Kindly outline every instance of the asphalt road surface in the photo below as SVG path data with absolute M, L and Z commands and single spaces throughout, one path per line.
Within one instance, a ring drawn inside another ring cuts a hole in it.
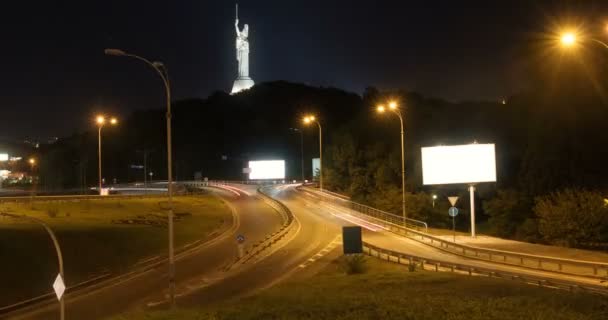
M 233 261 L 237 255 L 236 234 L 243 234 L 248 241 L 254 242 L 264 238 L 268 234 L 278 229 L 282 223 L 280 216 L 274 210 L 252 195 L 216 189 L 217 194 L 229 201 L 234 209 L 235 216 L 234 227 L 230 229 L 203 245 L 192 253 L 181 257 L 176 262 L 176 283 L 178 287 L 194 278 L 201 278 L 208 274 L 214 274 Z M 167 275 L 168 266 L 164 264 L 159 267 L 101 289 L 77 296 L 67 294 L 66 299 L 66 319 L 100 319 L 135 308 L 141 307 L 144 302 L 148 301 L 157 293 L 166 293 L 168 284 Z M 48 306 L 13 319 L 54 319 L 58 317 L 58 304 L 54 303 Z

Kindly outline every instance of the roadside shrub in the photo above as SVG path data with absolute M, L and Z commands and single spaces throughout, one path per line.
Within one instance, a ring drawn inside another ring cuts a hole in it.
M 355 254 L 353 255 L 347 255 L 343 257 L 342 262 L 342 267 L 345 273 L 350 275 L 351 274 L 361 274 L 367 272 L 367 265 L 365 256 L 361 254 Z
M 575 247 L 585 243 L 596 242 L 603 243 L 608 241 L 608 205 L 605 204 L 602 194 L 598 192 L 574 189 L 567 189 L 562 191 L 552 193 L 546 196 L 538 197 L 535 204 L 534 211 L 538 217 L 538 226 L 539 232 L 545 240 L 552 244 Z
M 526 220 L 534 216 L 532 209 L 533 204 L 530 198 L 523 195 L 513 190 L 499 190 L 494 198 L 483 203 L 483 209 L 490 217 L 488 221 L 491 233 L 499 237 L 511 237 L 520 233 L 520 229 Z M 529 221 L 526 230 L 521 232 L 527 236 L 530 229 Z
M 412 263 L 408 264 L 408 271 L 411 272 L 415 272 L 417 268 L 417 263 L 416 263 L 412 261 Z
M 47 215 L 51 218 L 56 218 L 58 216 L 59 210 L 58 208 L 53 206 L 53 207 L 46 208 L 48 209 L 46 211 Z

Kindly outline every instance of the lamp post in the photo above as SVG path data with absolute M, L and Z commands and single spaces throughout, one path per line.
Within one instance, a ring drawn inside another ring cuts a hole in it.
M 127 53 L 119 49 L 105 49 L 105 54 L 112 56 L 120 56 L 133 58 L 142 61 L 154 69 L 163 81 L 165 87 L 167 112 L 166 113 L 167 143 L 167 163 L 168 197 L 169 206 L 168 215 L 169 268 L 169 280 L 170 302 L 172 309 L 175 305 L 175 272 L 174 249 L 173 203 L 172 198 L 173 189 L 172 176 L 172 143 L 171 120 L 171 92 L 167 69 L 163 63 L 158 61 L 153 62 L 149 60 L 134 54 Z
M 322 150 L 322 127 L 320 123 L 316 118 L 315 116 L 311 115 L 303 118 L 303 122 L 306 124 L 315 123 L 318 125 L 319 133 L 319 167 L 320 191 L 323 192 L 323 171 Z M 314 172 L 313 175 L 314 177 Z
M 290 128 L 290 130 L 296 132 L 300 134 L 301 140 L 301 175 L 302 183 L 304 183 L 304 167 L 303 148 L 303 135 L 302 131 L 296 128 Z
M 32 184 L 31 193 L 31 205 L 33 208 L 33 201 L 35 196 L 36 190 L 36 182 L 34 176 L 34 170 L 36 163 L 36 159 L 34 158 L 30 158 L 28 161 L 28 162 L 30 166 L 31 184 Z
M 98 180 L 99 194 L 102 195 L 102 159 L 101 138 L 101 131 L 106 122 L 106 118 L 104 116 L 100 115 L 96 117 L 96 122 L 98 126 Z M 109 121 L 111 125 L 116 125 L 117 123 L 117 119 L 113 117 Z
M 400 121 L 401 129 L 401 159 L 402 191 L 402 209 L 403 223 L 404 227 L 407 227 L 406 222 L 406 212 L 405 187 L 406 189 L 405 180 L 405 163 L 404 152 L 405 154 L 404 147 L 404 125 L 403 118 L 402 114 L 398 105 L 395 101 L 390 101 L 388 104 L 388 109 L 390 111 L 397 115 Z M 384 113 L 387 109 L 384 105 L 377 105 L 377 112 Z
M 57 254 L 59 274 L 61 279 L 65 286 L 64 268 L 63 263 L 63 258 L 60 246 L 58 241 L 54 233 L 50 227 L 43 221 L 39 219 L 23 215 L 19 215 L 1 212 L 0 211 L 0 216 L 4 216 L 13 218 L 18 219 L 23 219 L 39 224 L 46 230 L 50 237 L 54 245 Z M 60 309 L 60 320 L 65 320 L 65 309 L 64 296 L 62 293 L 59 299 Z
M 437 198 L 437 196 L 438 195 L 434 194 L 432 196 L 432 206 L 434 209 L 435 205 L 435 202 Z

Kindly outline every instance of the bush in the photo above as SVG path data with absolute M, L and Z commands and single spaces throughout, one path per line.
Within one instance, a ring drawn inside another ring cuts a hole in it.
M 366 259 L 364 255 L 360 254 L 356 254 L 352 255 L 347 255 L 343 257 L 342 262 L 342 267 L 346 274 L 361 274 L 366 272 L 367 268 Z
M 49 207 L 46 211 L 47 215 L 51 218 L 56 218 L 58 216 L 59 210 L 57 207 Z
M 529 232 L 532 230 L 527 219 L 533 218 L 532 203 L 531 199 L 513 190 L 499 190 L 496 196 L 492 199 L 484 202 L 483 207 L 484 211 L 490 216 L 488 222 L 490 226 L 490 232 L 495 235 L 501 237 L 511 237 L 517 234 L 519 239 L 520 229 L 526 220 L 528 224 L 521 232 L 528 237 L 530 236 Z
M 539 219 L 538 224 L 539 232 L 545 240 L 553 244 L 567 246 L 575 247 L 585 243 L 594 242 L 598 242 L 603 243 L 608 241 L 608 207 L 604 202 L 602 194 L 598 192 L 573 189 L 567 189 L 562 191 L 552 193 L 547 196 L 537 198 L 534 210 Z

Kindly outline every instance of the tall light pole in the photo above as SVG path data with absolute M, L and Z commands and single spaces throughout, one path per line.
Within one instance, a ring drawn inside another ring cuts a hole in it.
M 119 49 L 105 49 L 105 54 L 112 56 L 120 56 L 134 58 L 145 63 L 154 69 L 162 79 L 165 86 L 167 112 L 166 113 L 167 143 L 167 163 L 168 197 L 169 206 L 168 217 L 169 267 L 169 280 L 170 302 L 172 309 L 175 305 L 175 270 L 174 247 L 173 205 L 172 196 L 173 192 L 172 173 L 172 145 L 171 122 L 171 92 L 167 69 L 163 63 L 158 61 L 153 62 L 149 60 L 139 56 L 125 52 Z
M 34 177 L 34 170 L 36 163 L 36 159 L 34 158 L 30 158 L 28 161 L 28 162 L 30 166 L 31 184 L 32 184 L 31 189 L 31 205 L 33 208 L 33 201 L 35 196 L 36 190 L 36 186 L 37 184 Z
M 101 137 L 101 131 L 106 122 L 106 118 L 104 116 L 101 115 L 97 116 L 96 121 L 98 128 L 98 174 L 99 194 L 102 195 L 102 160 Z M 117 119 L 112 117 L 109 121 L 111 125 L 116 125 L 117 123 Z
M 43 221 L 39 219 L 23 215 L 19 215 L 1 212 L 0 211 L 0 216 L 4 216 L 13 218 L 18 219 L 23 219 L 39 224 L 46 230 L 50 237 L 54 245 L 56 251 L 58 262 L 59 275 L 61 279 L 61 283 L 64 287 L 65 290 L 65 282 L 64 271 L 63 258 L 61 248 L 57 239 L 54 233 L 50 227 Z M 65 307 L 63 290 L 61 290 L 61 294 L 59 298 L 60 310 L 60 320 L 65 320 Z
M 303 148 L 303 135 L 302 131 L 296 128 L 290 128 L 291 131 L 297 132 L 300 134 L 301 142 L 301 180 L 303 184 L 305 179 L 304 176 L 304 167 Z
M 323 170 L 322 149 L 322 127 L 320 123 L 316 118 L 315 116 L 312 115 L 304 117 L 303 122 L 306 124 L 315 123 L 318 125 L 319 133 L 319 167 L 320 191 L 323 192 Z M 314 172 L 313 175 L 314 177 Z
M 407 227 L 406 222 L 406 206 L 405 191 L 406 187 L 405 182 L 405 163 L 404 152 L 405 154 L 404 147 L 404 125 L 403 118 L 402 114 L 398 105 L 395 101 L 390 101 L 388 104 L 388 110 L 392 112 L 397 115 L 400 121 L 401 129 L 401 159 L 402 191 L 402 209 L 403 223 L 404 227 Z M 384 113 L 387 109 L 384 105 L 378 105 L 376 110 L 380 113 Z

